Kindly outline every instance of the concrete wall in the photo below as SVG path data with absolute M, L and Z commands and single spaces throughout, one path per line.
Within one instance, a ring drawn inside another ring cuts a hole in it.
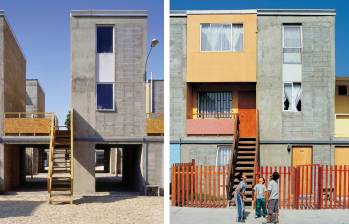
M 146 51 L 147 19 L 143 17 L 71 17 L 71 45 L 72 85 L 71 104 L 77 114 L 75 125 L 76 129 L 75 135 L 81 137 L 92 137 L 101 136 L 105 137 L 126 136 L 145 136 L 145 95 L 144 68 Z M 115 103 L 116 107 L 115 111 L 104 112 L 96 110 L 96 26 L 99 24 L 109 24 L 115 26 Z
M 26 111 L 31 112 L 44 112 L 45 110 L 45 94 L 41 86 L 38 81 L 39 80 L 33 79 L 27 79 L 26 82 Z
M 181 147 L 181 162 L 185 163 L 190 162 L 194 159 L 196 164 L 199 165 L 216 165 L 217 150 L 218 148 L 217 144 L 182 144 Z
M 25 83 L 26 61 L 16 40 L 11 30 L 4 17 L 0 16 L 0 116 L 3 117 L 3 112 L 25 112 Z M 0 191 L 6 191 L 16 186 L 20 183 L 20 148 L 15 146 L 0 144 Z M 0 125 L 1 135 L 3 135 L 3 120 L 1 119 Z
M 164 111 L 164 81 L 162 80 L 154 80 L 153 83 L 153 104 L 154 112 L 163 113 Z
M 335 18 L 330 16 L 258 16 L 258 43 L 257 72 L 257 106 L 260 116 L 260 137 L 261 141 L 274 140 L 305 140 L 309 141 L 324 140 L 329 140 L 334 135 L 334 111 L 335 59 Z M 301 23 L 303 31 L 302 76 L 302 112 L 284 112 L 282 107 L 283 99 L 282 48 L 282 27 L 283 23 Z M 287 153 L 287 145 L 261 145 L 261 157 L 262 163 L 268 163 L 272 164 L 277 163 L 290 164 L 290 158 Z M 314 162 L 319 158 L 330 160 L 325 151 L 320 150 L 321 147 L 314 146 Z
M 170 136 L 171 140 L 173 139 L 177 139 L 185 135 L 186 131 L 186 101 L 187 89 L 185 80 L 186 78 L 187 65 L 186 42 L 187 35 L 186 31 L 187 29 L 186 25 L 187 25 L 186 17 L 171 17 L 170 20 L 170 100 L 170 119 L 171 117 Z
M 164 164 L 163 147 L 163 143 L 155 142 L 151 143 L 148 143 L 148 183 L 152 185 L 158 185 L 162 188 L 164 187 L 163 184 L 164 170 L 163 168 Z

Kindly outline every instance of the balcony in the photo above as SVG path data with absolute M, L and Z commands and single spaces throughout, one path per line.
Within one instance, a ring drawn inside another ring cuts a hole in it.
M 50 131 L 52 123 L 54 117 L 53 113 L 27 112 L 6 112 L 4 115 L 4 135 L 9 136 L 26 136 L 31 135 L 46 136 L 50 135 Z
M 193 119 L 187 119 L 186 126 L 187 124 L 187 135 L 233 135 L 234 133 L 235 127 L 235 119 L 237 119 L 237 114 L 196 114 L 192 116 L 196 118 Z
M 338 138 L 349 138 L 349 114 L 336 114 L 335 127 L 335 137 Z
M 161 113 L 147 113 L 146 126 L 147 135 L 163 135 L 164 133 L 164 123 L 163 114 Z

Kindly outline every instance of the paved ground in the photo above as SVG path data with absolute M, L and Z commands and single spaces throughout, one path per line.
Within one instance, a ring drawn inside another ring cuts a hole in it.
M 195 223 L 204 224 L 230 224 L 235 223 L 236 217 L 234 208 L 218 209 L 194 208 L 185 208 L 171 207 L 171 215 L 170 219 L 172 224 L 191 224 Z M 280 213 L 280 224 L 349 224 L 349 210 L 281 210 Z M 253 224 L 259 224 L 266 223 L 266 220 L 264 218 L 256 219 L 254 217 L 254 211 L 248 210 L 246 212 L 250 212 L 246 221 L 246 223 Z
M 121 224 L 163 224 L 163 197 L 142 197 L 135 194 L 115 193 L 111 195 L 107 193 L 99 193 L 95 195 L 81 198 L 76 200 L 74 205 L 50 205 L 46 202 L 47 198 L 47 193 L 40 194 L 36 192 L 34 193 L 25 193 L 9 195 L 0 195 L 0 223 L 7 223 L 12 224 L 16 223 L 31 224 L 68 224 L 72 223 L 77 224 L 102 224 L 106 223 L 110 224 L 114 223 Z

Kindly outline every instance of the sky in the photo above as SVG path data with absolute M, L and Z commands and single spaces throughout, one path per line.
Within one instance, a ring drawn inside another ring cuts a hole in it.
M 345 0 L 170 0 L 170 6 L 171 10 L 197 10 L 201 9 L 206 10 L 214 9 L 218 10 L 241 9 L 270 9 L 277 8 L 282 9 L 286 8 L 303 9 L 336 9 L 336 17 L 336 76 L 349 76 L 349 46 L 348 41 L 349 31 L 348 27 L 349 15 L 349 1 Z
M 152 50 L 148 63 L 148 73 L 153 72 L 153 77 L 159 79 L 163 79 L 163 7 L 163 0 L 58 0 L 54 1 L 40 0 L 0 0 L 0 10 L 5 10 L 5 14 L 26 58 L 27 63 L 26 68 L 27 78 L 38 79 L 46 94 L 46 112 L 53 112 L 57 115 L 61 124 L 63 124 L 67 113 L 70 107 L 70 10 L 89 10 L 93 9 L 106 10 L 148 10 L 148 47 L 153 38 L 157 38 L 159 42 L 158 46 Z

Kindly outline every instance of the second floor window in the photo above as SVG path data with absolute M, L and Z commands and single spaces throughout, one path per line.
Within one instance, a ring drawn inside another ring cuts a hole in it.
M 283 28 L 283 63 L 286 64 L 301 64 L 302 62 L 301 51 L 302 53 L 302 30 L 301 25 L 284 25 Z
M 97 53 L 112 53 L 113 51 L 113 26 L 98 26 L 97 29 Z
M 199 92 L 198 95 L 198 113 L 197 117 L 200 118 L 231 118 L 232 116 L 231 112 L 232 104 L 232 93 L 230 92 Z
M 201 24 L 201 51 L 218 51 L 216 52 L 225 51 L 230 51 L 235 52 L 243 50 L 243 24 Z

